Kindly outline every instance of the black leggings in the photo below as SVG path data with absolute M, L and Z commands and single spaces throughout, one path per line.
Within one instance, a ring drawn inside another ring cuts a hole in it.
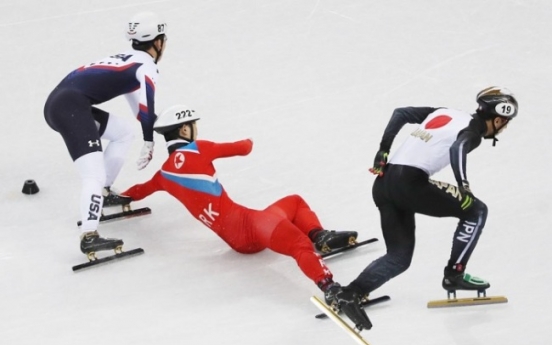
M 52 91 L 47 100 L 44 109 L 45 120 L 51 128 L 60 133 L 64 140 L 73 161 L 88 153 L 102 151 L 101 141 L 100 138 L 104 131 L 108 121 L 109 115 L 108 113 L 92 106 L 90 99 L 81 93 L 75 90 L 67 88 L 57 88 Z M 98 129 L 96 122 L 100 124 Z
M 448 266 L 459 265 L 465 267 L 476 245 L 485 224 L 488 211 L 486 205 L 477 198 L 468 210 L 462 210 L 461 205 L 461 197 L 456 186 L 446 183 L 429 180 L 427 173 L 415 167 L 389 164 L 386 168 L 383 177 L 376 178 L 372 191 L 374 201 L 380 212 L 382 230 L 387 249 L 387 253 L 370 264 L 351 284 L 364 292 L 368 293 L 376 289 L 392 278 L 405 271 L 410 266 L 415 246 L 415 213 L 436 217 L 454 217 L 460 219 L 454 235 L 451 253 Z

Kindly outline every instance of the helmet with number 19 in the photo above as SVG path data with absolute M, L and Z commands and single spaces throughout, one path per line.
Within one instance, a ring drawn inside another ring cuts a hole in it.
M 502 132 L 507 126 L 510 121 L 518 115 L 518 103 L 512 92 L 508 89 L 495 86 L 491 86 L 482 90 L 477 94 L 476 99 L 478 106 L 476 112 L 487 124 L 487 130 L 483 137 L 485 139 L 493 139 L 493 146 L 495 146 L 497 141 L 496 135 Z
M 476 99 L 478 106 L 477 113 L 488 119 L 492 119 L 498 116 L 506 118 L 510 120 L 517 116 L 518 112 L 518 103 L 512 92 L 508 89 L 495 86 L 486 88 L 478 93 Z

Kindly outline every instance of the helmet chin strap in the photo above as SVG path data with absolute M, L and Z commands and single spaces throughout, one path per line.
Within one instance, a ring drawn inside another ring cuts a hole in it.
M 163 38 L 161 41 L 161 47 L 159 50 L 154 43 L 153 46 L 153 47 L 156 53 L 156 57 L 154 61 L 157 64 L 160 58 L 161 58 L 162 52 L 163 47 L 165 43 L 165 41 Z
M 508 124 L 508 121 L 506 121 L 503 125 L 498 128 L 496 128 L 495 124 L 494 119 L 492 120 L 493 134 L 491 135 L 485 136 L 482 138 L 487 139 L 492 139 L 493 141 L 492 145 L 493 147 L 496 146 L 496 142 L 499 140 L 496 138 L 496 134 L 504 127 Z
M 173 145 L 178 144 L 188 144 L 189 142 L 188 140 L 184 139 L 175 139 L 166 142 L 166 147 L 168 148 Z
M 192 125 L 190 125 L 190 141 L 191 141 L 195 140 L 193 138 L 195 137 L 194 133 L 195 135 L 194 130 L 194 126 Z

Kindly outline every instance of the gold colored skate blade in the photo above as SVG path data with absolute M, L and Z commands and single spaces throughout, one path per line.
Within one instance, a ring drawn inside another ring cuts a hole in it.
M 508 299 L 503 296 L 487 296 L 485 297 L 461 298 L 449 299 L 428 301 L 427 308 L 436 308 L 451 307 L 466 306 L 483 305 L 490 304 L 507 303 Z
M 348 333 L 358 344 L 365 345 L 370 345 L 359 333 L 359 332 L 354 329 L 329 307 L 321 300 L 316 296 L 312 296 L 310 299 L 313 304 L 317 307 L 333 321 L 340 327 Z

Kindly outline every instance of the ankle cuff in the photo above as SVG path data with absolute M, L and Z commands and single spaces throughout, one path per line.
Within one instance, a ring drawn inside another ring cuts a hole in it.
M 313 242 L 314 242 L 316 237 L 319 233 L 323 231 L 323 229 L 313 229 L 309 231 L 308 236 L 312 243 Z
M 328 277 L 323 279 L 318 282 L 317 281 L 317 286 L 324 292 L 334 284 L 334 283 L 333 279 Z

